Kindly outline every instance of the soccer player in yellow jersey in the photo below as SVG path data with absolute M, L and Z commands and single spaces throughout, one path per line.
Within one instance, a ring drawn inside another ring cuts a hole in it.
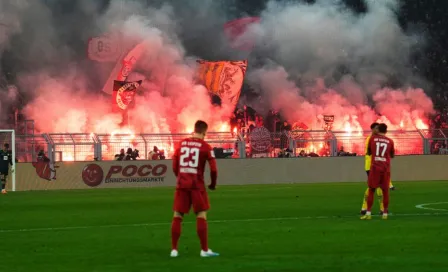
M 367 174 L 368 177 L 371 165 L 371 156 L 367 154 L 367 150 L 369 142 L 371 135 L 367 137 L 365 144 L 365 170 Z M 361 210 L 361 214 L 363 215 L 366 213 L 367 209 L 367 200 L 369 189 L 367 187 L 364 195 L 363 202 Z M 379 201 L 381 213 L 385 210 L 384 209 L 382 199 L 383 196 L 381 188 L 379 188 L 376 190 Z M 372 123 L 370 127 L 371 129 L 372 134 L 378 133 L 377 132 L 377 130 L 379 123 Z M 394 191 L 395 188 L 392 183 L 392 181 L 390 181 L 390 189 Z

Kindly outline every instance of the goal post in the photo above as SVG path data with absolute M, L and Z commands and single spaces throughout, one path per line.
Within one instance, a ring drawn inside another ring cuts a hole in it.
M 15 130 L 7 129 L 0 129 L 0 142 L 1 144 L 0 149 L 4 149 L 4 144 L 9 144 L 10 149 L 12 157 L 12 160 L 13 164 L 10 169 L 7 182 L 7 189 L 8 187 L 8 183 L 10 182 L 12 191 L 16 191 L 16 170 L 15 172 L 16 166 L 16 153 Z

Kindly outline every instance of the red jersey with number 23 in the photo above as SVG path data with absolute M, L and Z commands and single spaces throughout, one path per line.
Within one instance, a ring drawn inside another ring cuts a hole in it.
M 371 170 L 375 171 L 390 172 L 390 165 L 391 159 L 394 155 L 395 151 L 394 146 L 394 141 L 391 139 L 383 135 L 373 135 L 370 139 L 369 145 L 368 152 L 371 156 Z
M 181 141 L 179 147 L 177 148 L 173 157 L 173 171 L 177 178 L 177 189 L 195 189 L 204 190 L 206 189 L 205 185 L 204 176 L 206 162 L 208 161 L 210 165 L 211 183 L 212 188 L 216 186 L 217 172 L 216 159 L 212 147 L 202 139 L 196 138 L 188 138 Z

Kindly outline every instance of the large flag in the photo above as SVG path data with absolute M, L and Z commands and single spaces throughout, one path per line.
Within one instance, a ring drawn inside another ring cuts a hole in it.
M 100 36 L 95 37 L 91 37 L 88 42 L 87 53 L 89 59 L 94 61 L 103 62 L 114 62 L 118 60 L 122 54 L 122 50 L 123 52 L 120 36 L 119 34 L 107 33 Z
M 132 48 L 128 50 L 129 49 L 124 49 L 122 54 L 119 56 L 115 66 L 112 71 L 103 88 L 103 92 L 110 94 L 110 89 L 111 91 L 115 79 L 116 80 L 121 81 L 125 81 L 134 68 L 134 66 L 140 58 L 145 52 L 147 46 L 147 42 L 143 41 Z
M 114 81 L 112 100 L 112 106 L 114 112 L 126 112 L 128 109 L 133 107 L 135 103 L 135 95 L 138 88 L 141 85 L 142 81 L 129 82 L 121 81 Z
M 204 85 L 211 93 L 220 97 L 222 104 L 229 105 L 236 107 L 241 93 L 241 89 L 247 67 L 247 60 L 239 61 L 214 61 L 198 60 L 199 65 L 198 74 L 197 76 L 200 83 Z

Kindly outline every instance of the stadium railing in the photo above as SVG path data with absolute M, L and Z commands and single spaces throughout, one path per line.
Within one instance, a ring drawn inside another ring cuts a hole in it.
M 142 135 L 138 134 L 97 134 L 98 139 L 100 151 L 99 153 L 98 160 L 115 160 L 115 155 L 120 154 L 122 148 L 126 154 L 128 148 L 132 148 L 132 151 L 136 149 L 140 152 L 145 150 L 145 140 Z M 144 155 L 143 153 L 138 155 Z M 145 156 L 144 159 L 148 159 Z
M 448 140 L 447 136 L 448 130 L 438 129 L 426 129 L 424 130 L 420 130 L 424 138 L 423 144 L 424 148 L 424 154 L 446 154 L 447 152 L 447 148 Z
M 396 130 L 394 131 L 388 131 L 387 136 L 394 140 L 396 152 L 397 155 L 417 155 L 426 154 L 424 151 L 424 139 L 423 135 L 420 131 L 416 130 Z M 366 139 L 371 133 L 370 131 L 363 131 L 351 132 L 341 131 L 332 132 L 337 140 L 337 147 L 338 153 L 343 150 L 345 152 L 358 155 L 365 155 Z
M 311 156 L 315 156 L 313 154 L 320 156 L 337 156 L 337 139 L 334 133 L 330 131 L 322 130 L 296 130 L 289 133 L 291 144 L 292 149 L 295 156 L 300 156 L 301 152 L 302 152 Z
M 307 154 L 313 153 L 322 156 L 334 156 L 336 153 L 336 140 L 332 132 L 321 130 L 312 131 L 298 130 L 278 132 L 269 132 L 265 129 L 257 128 L 247 135 L 245 139 L 246 151 L 247 155 L 252 158 L 273 157 L 295 157 L 304 152 Z
M 49 143 L 48 135 L 44 134 L 36 134 L 32 135 L 28 134 L 29 135 L 16 135 L 16 158 L 21 162 L 31 162 L 36 161 L 39 151 L 42 151 L 46 154 L 48 154 L 48 150 L 51 150 L 50 141 Z
M 171 157 L 178 142 L 191 134 L 108 134 L 56 133 L 49 134 L 16 135 L 16 149 L 17 157 L 20 162 L 29 162 L 36 161 L 38 152 L 42 149 L 52 162 L 70 161 L 114 160 L 115 155 L 123 148 L 126 152 L 128 148 L 137 149 L 139 153 L 139 160 L 149 160 L 149 155 L 155 145 L 159 150 L 163 150 L 167 160 Z M 227 151 L 234 155 L 225 155 L 225 157 L 239 158 L 254 157 L 278 157 L 286 149 L 290 156 L 298 157 L 302 151 L 309 156 L 337 156 L 341 154 L 350 155 L 365 155 L 365 139 L 371 133 L 367 131 L 352 133 L 337 131 L 313 130 L 296 130 L 288 132 L 268 133 L 263 132 L 251 138 L 250 134 L 246 137 L 228 132 L 209 132 L 206 141 L 218 151 Z M 436 129 L 432 130 L 394 131 L 388 132 L 388 136 L 395 140 L 397 155 L 442 154 L 448 152 L 447 148 L 448 140 L 447 135 L 448 131 Z
M 154 150 L 154 147 L 163 152 L 166 158 L 171 158 L 174 152 L 174 149 L 178 142 L 185 138 L 189 137 L 192 134 L 169 134 L 165 133 L 165 134 L 121 134 L 114 135 L 108 134 L 97 134 L 100 150 L 98 160 L 113 160 L 116 154 L 119 154 L 122 148 L 126 152 L 128 148 L 139 150 L 139 159 L 149 160 L 149 153 Z M 237 143 L 241 140 L 237 136 L 229 132 L 209 132 L 205 140 L 213 147 L 227 149 L 238 147 L 242 145 Z M 235 153 L 240 153 L 236 148 Z
M 48 156 L 52 162 L 66 161 L 92 161 L 100 156 L 99 144 L 98 135 L 91 133 L 92 134 L 76 133 L 53 133 L 45 135 L 48 140 L 49 142 Z

